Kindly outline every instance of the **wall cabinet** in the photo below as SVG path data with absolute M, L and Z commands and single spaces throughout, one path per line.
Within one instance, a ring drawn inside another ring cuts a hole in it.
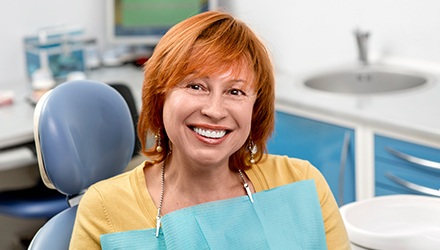
M 440 149 L 425 146 L 376 134 L 374 137 L 375 167 L 375 196 L 397 194 L 420 194 L 436 196 L 440 196 Z
M 339 205 L 355 201 L 355 159 L 354 146 L 355 140 L 353 129 L 302 117 L 277 111 L 276 116 L 275 130 L 273 136 L 268 142 L 268 152 L 272 154 L 286 155 L 290 157 L 300 158 L 310 161 L 313 165 L 319 169 L 326 179 Z

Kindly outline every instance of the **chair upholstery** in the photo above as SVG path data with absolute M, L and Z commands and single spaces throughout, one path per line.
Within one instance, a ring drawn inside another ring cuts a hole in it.
M 68 197 L 71 207 L 56 215 L 47 222 L 37 233 L 31 243 L 29 249 L 68 249 L 71 234 L 76 214 L 77 204 L 81 196 L 89 186 L 101 180 L 109 178 L 122 172 L 132 157 L 134 145 L 134 128 L 129 107 L 124 99 L 115 89 L 104 83 L 86 80 L 79 80 L 61 84 L 43 96 L 36 106 L 34 118 L 34 133 L 40 173 L 46 186 L 54 188 Z
M 76 216 L 77 206 L 74 206 L 61 212 L 49 220 L 37 233 L 34 237 L 28 249 L 43 250 L 43 249 L 48 250 L 52 249 L 55 250 L 61 250 L 69 248 L 70 240 Z
M 38 218 L 49 219 L 60 212 L 69 207 L 67 200 L 65 195 L 55 190 L 49 189 L 45 186 L 42 180 L 40 180 L 33 186 L 15 190 L 9 190 L 0 192 L 0 214 L 10 216 L 21 218 Z M 134 127 L 136 128 L 138 117 L 138 113 L 135 101 L 132 93 L 130 89 L 126 84 L 120 83 L 109 83 L 109 85 L 119 92 L 125 100 L 130 110 Z M 137 155 L 140 148 L 140 144 L 135 128 L 135 139 L 133 156 Z M 25 145 L 36 154 L 35 143 L 33 142 Z
M 36 183 L 31 186 L 18 189 L 9 189 L 0 192 L 0 214 L 2 215 L 26 219 L 48 219 L 67 208 L 69 207 L 65 196 L 57 191 L 49 189 L 44 185 L 43 181 L 40 178 Z M 33 140 L 32 141 L 19 146 L 27 149 L 33 152 L 35 159 L 36 157 L 35 144 Z
M 127 103 L 128 106 L 130 110 L 134 127 L 135 137 L 133 156 L 134 156 L 138 155 L 141 148 L 141 146 L 137 133 L 137 126 L 139 115 L 134 97 L 130 89 L 127 84 L 121 83 L 108 83 L 108 84 L 120 93 Z
M 26 218 L 30 219 L 35 218 L 44 219 L 48 219 L 60 212 L 69 207 L 66 196 L 56 191 L 47 188 L 41 180 L 37 184 L 31 187 L 15 190 L 4 191 L 0 193 L 0 214 L 20 218 Z

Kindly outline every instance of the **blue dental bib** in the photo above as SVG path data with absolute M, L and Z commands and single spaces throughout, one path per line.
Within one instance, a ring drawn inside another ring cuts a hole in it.
M 114 233 L 101 235 L 101 245 L 103 250 L 116 249 L 244 249 L 327 249 L 325 232 L 320 205 L 314 181 L 310 180 L 304 180 L 253 194 L 254 203 L 250 203 L 248 196 L 243 196 L 230 199 L 206 203 L 178 210 L 162 216 L 162 227 L 157 239 L 155 228 Z

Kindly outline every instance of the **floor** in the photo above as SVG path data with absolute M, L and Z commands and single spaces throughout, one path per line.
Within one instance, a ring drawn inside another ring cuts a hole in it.
M 9 217 L 0 215 L 0 250 L 18 250 L 27 249 L 27 245 L 37 231 L 46 221 L 42 219 L 25 219 Z M 0 172 L 0 191 L 24 188 L 29 187 L 36 183 L 40 177 L 39 175 L 38 168 L 35 164 L 30 166 L 24 166 L 20 168 L 12 170 Z M 147 158 L 140 156 L 133 158 L 127 168 L 129 170 L 135 167 Z

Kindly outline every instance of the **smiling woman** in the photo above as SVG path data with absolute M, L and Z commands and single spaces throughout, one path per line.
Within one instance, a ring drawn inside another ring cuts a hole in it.
M 190 19 L 190 21 L 182 22 L 175 26 L 168 32 L 157 46 L 153 55 L 146 66 L 143 90 L 143 106 L 138 129 L 141 137 L 145 138 L 147 132 L 156 133 L 160 131 L 162 143 L 166 148 L 168 139 L 163 129 L 161 108 L 165 100 L 165 95 L 170 89 L 183 82 L 189 77 L 201 80 L 212 75 L 228 74 L 232 77 L 242 75 L 247 78 L 243 85 L 254 85 L 254 92 L 261 96 L 255 103 L 252 121 L 252 137 L 254 142 L 260 150 L 254 157 L 260 159 L 265 150 L 265 143 L 272 131 L 274 126 L 274 79 L 272 66 L 270 58 L 265 47 L 255 35 L 245 24 L 234 19 L 229 19 L 224 16 L 201 14 Z M 245 169 L 247 164 L 245 160 L 247 154 L 245 146 L 231 157 L 231 167 Z M 162 161 L 169 151 L 167 147 L 160 155 L 158 162 Z M 146 154 L 152 157 L 159 156 L 152 147 Z M 147 108 L 152 106 L 160 107 L 155 109 Z M 228 79 L 232 82 L 241 79 Z
M 142 145 L 141 152 L 150 158 L 133 170 L 111 179 L 93 185 L 85 194 L 80 204 L 71 243 L 71 249 L 281 249 L 349 249 L 348 239 L 336 202 L 323 176 L 307 161 L 266 154 L 266 143 L 274 127 L 274 76 L 270 57 L 264 45 L 247 25 L 226 13 L 209 11 L 192 17 L 174 26 L 161 40 L 146 65 L 142 93 L 142 107 L 138 124 L 138 132 Z M 155 138 L 155 143 L 150 148 L 146 138 Z

